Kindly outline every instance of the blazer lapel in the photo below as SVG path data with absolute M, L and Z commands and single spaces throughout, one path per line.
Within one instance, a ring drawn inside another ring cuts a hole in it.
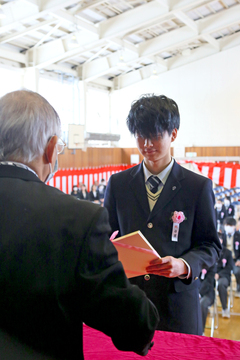
M 146 192 L 145 182 L 144 180 L 143 167 L 142 163 L 137 166 L 133 168 L 132 172 L 130 173 L 131 177 L 129 184 L 130 187 L 136 198 L 138 202 L 140 207 L 144 210 L 146 217 L 148 217 L 150 212 L 150 210 Z
M 166 183 L 152 211 L 149 216 L 148 220 L 153 217 L 159 213 L 159 211 L 162 211 L 165 206 L 175 197 L 180 190 L 182 186 L 181 185 L 180 180 L 184 178 L 184 176 L 180 165 L 178 165 L 174 160 L 174 164 L 171 173 L 170 173 Z

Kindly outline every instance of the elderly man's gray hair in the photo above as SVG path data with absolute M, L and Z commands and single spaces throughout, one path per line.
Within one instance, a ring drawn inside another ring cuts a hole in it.
M 43 154 L 49 139 L 54 135 L 61 136 L 61 126 L 59 117 L 53 107 L 49 104 L 47 100 L 40 95 L 34 92 L 26 90 L 19 90 L 7 94 L 0 99 L 0 161 L 7 160 L 29 163 Z

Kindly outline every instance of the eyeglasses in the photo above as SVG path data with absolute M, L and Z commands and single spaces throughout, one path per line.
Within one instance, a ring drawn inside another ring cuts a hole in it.
M 57 144 L 57 154 L 58 154 L 62 153 L 66 145 L 66 143 L 60 138 L 58 138 L 57 142 L 56 146 Z M 57 136 L 55 135 L 51 136 L 48 140 L 48 143 L 52 138 L 53 136 Z
M 57 154 L 58 154 L 62 153 L 66 145 L 66 143 L 60 138 L 58 138 L 57 145 Z

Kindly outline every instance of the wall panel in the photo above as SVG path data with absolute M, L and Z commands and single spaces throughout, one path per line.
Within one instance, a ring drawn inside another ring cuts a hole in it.
M 233 147 L 235 146 L 229 147 L 224 147 L 218 146 L 220 147 L 187 147 L 185 148 L 185 152 L 196 152 L 198 157 L 200 157 L 207 156 L 205 157 L 212 156 L 240 156 L 240 147 Z
M 139 154 L 141 162 L 143 158 L 137 148 L 88 148 L 84 151 L 79 149 L 74 151 L 73 150 L 65 149 L 64 154 L 59 154 L 59 168 L 84 168 L 101 166 L 105 165 L 109 165 L 130 164 L 130 158 L 131 154 Z M 235 156 L 240 156 L 240 147 L 186 147 L 184 152 L 196 152 L 198 157 L 208 157 L 217 156 L 221 157 L 224 156 L 228 157 Z M 173 148 L 171 148 L 171 154 L 173 154 Z

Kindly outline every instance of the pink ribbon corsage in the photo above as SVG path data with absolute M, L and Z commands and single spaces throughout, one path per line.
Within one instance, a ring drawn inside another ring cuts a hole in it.
M 179 211 L 174 211 L 173 215 L 172 216 L 172 220 L 174 223 L 178 223 L 179 224 L 183 222 L 186 218 L 183 212 L 181 211 L 177 212 Z
M 235 249 L 238 250 L 239 246 L 239 242 L 237 240 L 235 243 Z
M 206 273 L 207 275 L 207 270 L 206 269 L 202 269 L 201 275 L 201 279 L 204 280 Z
M 185 220 L 187 219 L 182 211 L 174 211 L 174 213 L 172 215 L 171 220 L 173 221 L 172 238 L 171 240 L 176 242 L 178 241 L 179 225 L 181 223 Z
M 223 269 L 226 265 L 227 261 L 224 257 L 222 260 Z

